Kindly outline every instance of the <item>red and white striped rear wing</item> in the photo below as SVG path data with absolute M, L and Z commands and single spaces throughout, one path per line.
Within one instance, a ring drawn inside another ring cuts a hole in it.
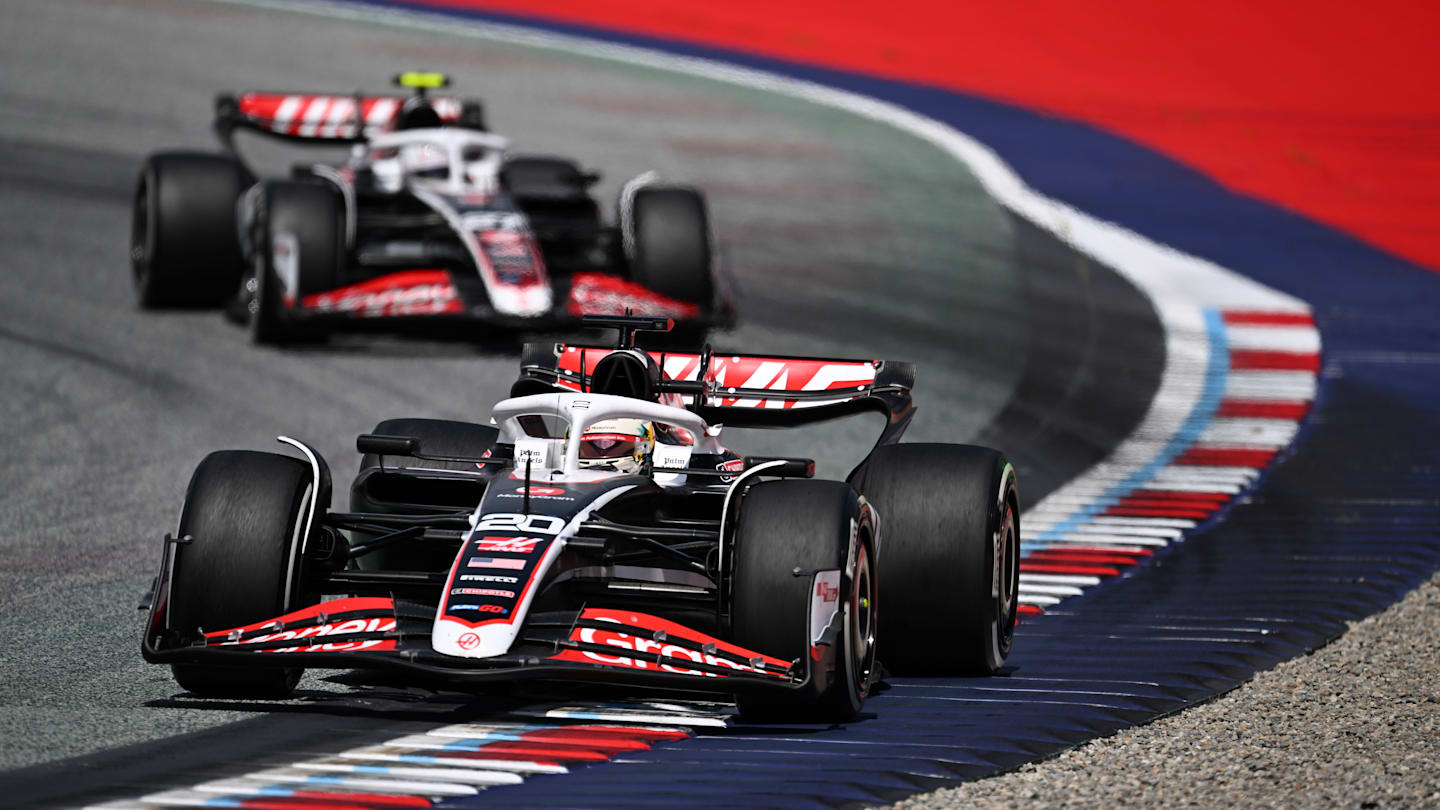
M 222 94 L 216 98 L 216 128 L 224 139 L 235 129 L 246 129 L 281 138 L 322 143 L 345 143 L 359 141 L 373 134 L 392 130 L 407 97 L 398 95 L 354 95 L 266 92 L 245 92 L 236 95 Z M 458 123 L 467 104 L 479 105 L 456 97 L 428 96 L 427 100 L 445 124 Z
M 675 397 L 711 423 L 739 427 L 775 427 L 807 424 L 859 412 L 881 412 L 902 429 L 915 410 L 911 397 L 915 374 L 913 364 L 902 362 L 737 354 L 714 352 L 705 363 L 701 353 L 651 351 L 647 352 L 660 371 L 660 395 Z M 521 377 L 511 393 L 537 393 L 538 385 L 569 391 L 587 391 L 597 363 L 615 349 L 546 343 L 529 345 L 522 360 Z

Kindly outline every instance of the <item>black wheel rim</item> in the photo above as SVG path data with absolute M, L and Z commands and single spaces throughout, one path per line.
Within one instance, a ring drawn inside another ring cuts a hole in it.
M 1001 649 L 1007 649 L 1014 629 L 1017 607 L 1019 547 L 1015 533 L 1015 519 L 1013 507 L 1007 501 L 1003 508 L 1003 515 L 998 538 L 998 553 L 1002 562 L 1000 569 L 1001 580 L 997 589 L 996 618 L 1000 625 Z
M 859 549 L 850 604 L 851 619 L 850 626 L 850 654 L 853 682 L 858 693 L 862 696 L 866 694 L 874 667 L 876 644 L 876 632 L 877 584 L 872 572 L 868 547 L 862 542 Z

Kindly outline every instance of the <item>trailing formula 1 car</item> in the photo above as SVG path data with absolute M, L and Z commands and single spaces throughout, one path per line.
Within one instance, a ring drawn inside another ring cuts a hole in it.
M 248 324 L 256 343 L 278 343 L 317 338 L 339 327 L 438 324 L 452 334 L 474 334 L 452 322 L 531 330 L 573 327 L 582 313 L 634 313 L 676 319 L 691 338 L 735 320 L 731 295 L 716 270 L 705 197 L 695 188 L 659 184 L 651 172 L 626 182 L 616 203 L 616 223 L 606 227 L 589 189 L 600 177 L 565 157 L 508 155 L 509 140 L 486 129 L 480 102 L 428 94 L 449 82 L 439 74 L 406 73 L 395 80 L 415 93 L 408 97 L 249 92 L 217 98 L 215 128 L 224 149 L 216 153 L 169 151 L 150 154 L 140 172 L 133 207 L 131 261 L 135 291 L 141 307 L 224 307 L 232 317 Z M 299 164 L 286 179 L 258 179 L 236 148 L 235 135 L 244 130 L 302 145 L 351 145 L 350 159 L 338 164 Z
M 541 343 L 528 347 L 511 397 L 492 407 L 493 425 L 426 419 L 390 419 L 356 441 L 362 457 L 347 512 L 332 511 L 328 463 L 302 442 L 281 436 L 302 457 L 246 451 L 211 452 L 193 474 L 177 531 L 166 537 L 142 643 L 145 660 L 170 664 L 181 687 L 206 696 L 285 696 L 304 667 L 385 669 L 472 687 L 516 679 L 585 680 L 735 695 L 744 718 L 840 721 L 853 717 L 886 668 L 898 674 L 989 674 L 1002 666 L 1010 649 L 1017 615 L 1019 502 L 1014 470 L 996 450 L 966 445 L 896 443 L 912 417 L 913 366 L 905 363 L 638 350 L 634 333 L 673 327 L 669 319 L 599 316 L 586 325 L 620 329 L 616 349 Z M 887 418 L 877 445 L 845 481 L 813 480 L 813 460 L 738 455 L 721 445 L 721 426 L 798 426 L 865 411 Z

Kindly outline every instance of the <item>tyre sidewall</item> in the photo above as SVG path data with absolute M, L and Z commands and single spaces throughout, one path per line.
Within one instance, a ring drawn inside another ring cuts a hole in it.
M 317 601 L 305 578 L 302 537 L 314 492 L 310 468 L 299 460 L 275 454 L 244 451 L 220 451 L 205 457 L 192 477 L 180 521 L 179 536 L 191 539 L 176 546 L 166 624 L 186 642 L 197 640 L 200 632 L 215 632 L 270 619 Z M 204 694 L 275 696 L 288 692 L 299 675 L 300 669 L 267 667 L 220 667 L 176 664 L 173 671 L 183 687 Z
M 630 275 L 634 281 L 667 297 L 704 307 L 711 304 L 714 296 L 712 265 L 713 251 L 707 207 L 703 195 L 695 188 L 649 185 L 634 192 L 629 219 L 631 232 L 626 239 L 632 247 L 629 263 Z
M 274 617 L 300 606 L 296 597 L 303 592 L 298 547 L 313 485 L 309 468 L 299 460 L 275 454 L 246 451 L 217 451 L 204 458 L 192 478 L 180 522 L 180 535 L 194 538 L 176 549 L 168 624 L 181 633 L 193 633 L 198 625 L 208 632 L 239 626 Z

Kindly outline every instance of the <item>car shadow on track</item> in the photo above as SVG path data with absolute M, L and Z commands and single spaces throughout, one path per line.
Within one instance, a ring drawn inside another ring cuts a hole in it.
M 724 699 L 720 696 L 661 690 L 638 691 L 632 688 L 579 684 L 550 689 L 523 683 L 493 685 L 484 693 L 463 692 L 442 686 L 417 684 L 413 678 L 395 679 L 361 671 L 335 673 L 319 679 L 325 688 L 301 688 L 286 700 L 209 699 L 184 693 L 144 703 L 150 708 L 249 712 L 264 715 L 324 715 L 367 719 L 381 724 L 412 721 L 445 724 L 484 721 L 512 721 L 519 717 L 541 718 L 546 707 L 632 707 L 661 705 L 672 701 L 693 705 L 697 699 L 705 701 L 711 715 L 724 718 L 724 726 L 708 725 L 692 729 L 699 734 L 790 737 L 814 735 L 879 719 L 875 712 L 863 711 L 846 724 L 792 722 L 788 723 L 748 723 L 734 714 L 732 704 L 708 702 Z
M 417 684 L 413 679 L 403 681 L 380 678 L 373 674 L 356 671 L 335 673 L 318 679 L 323 688 L 299 688 L 290 697 L 282 700 L 214 699 L 181 693 L 165 698 L 148 701 L 143 705 L 152 708 L 181 708 L 195 710 L 240 711 L 270 714 L 328 714 L 400 720 L 432 720 L 440 722 L 463 722 L 479 717 L 505 714 L 535 702 L 535 695 L 520 694 L 513 686 L 501 685 L 479 694 Z

